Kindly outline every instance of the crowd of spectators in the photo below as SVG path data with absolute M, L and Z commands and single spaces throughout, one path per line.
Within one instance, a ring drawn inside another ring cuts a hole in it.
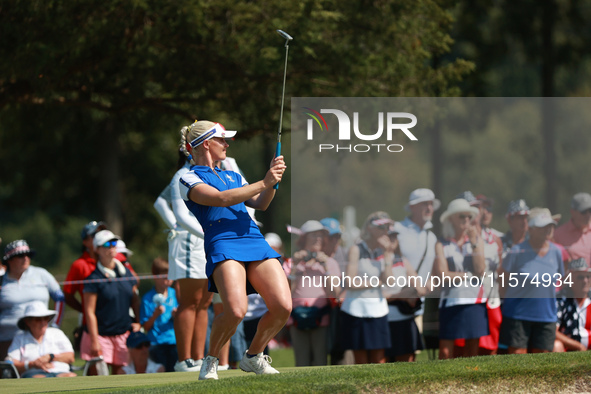
M 433 216 L 442 204 L 428 188 L 411 191 L 406 209 L 408 216 L 397 221 L 384 211 L 371 212 L 358 232 L 357 241 L 347 249 L 341 239 L 344 229 L 336 218 L 311 219 L 291 231 L 298 235 L 292 255 L 283 257 L 283 266 L 291 287 L 294 307 L 289 322 L 273 343 L 292 343 L 296 366 L 317 365 L 333 364 L 374 363 L 415 360 L 417 353 L 426 348 L 422 332 L 426 297 L 438 298 L 439 359 L 490 354 L 588 350 L 591 346 L 591 195 L 579 192 L 572 197 L 569 220 L 560 226 L 561 215 L 552 214 L 547 208 L 530 208 L 524 199 L 511 200 L 505 212 L 507 232 L 491 228 L 494 200 L 468 191 L 458 194 L 439 216 L 442 228 L 439 238 L 433 231 Z M 178 356 L 174 322 L 179 306 L 178 281 L 168 280 L 169 266 L 165 259 L 155 258 L 152 265 L 154 287 L 140 297 L 138 290 L 139 278 L 127 260 L 132 253 L 120 238 L 107 229 L 106 223 L 91 221 L 81 230 L 82 254 L 71 266 L 62 289 L 49 271 L 31 264 L 35 253 L 26 240 L 14 240 L 5 246 L 0 269 L 0 359 L 12 361 L 22 377 L 55 377 L 76 376 L 70 371 L 76 348 L 84 361 L 100 357 L 111 369 L 112 374 L 174 371 Z M 246 320 L 238 335 L 228 343 L 222 366 L 236 367 L 232 354 L 243 354 L 266 307 L 260 296 L 250 295 Z M 75 332 L 74 346 L 59 328 L 65 304 L 81 314 L 80 329 Z M 284 255 L 282 241 L 276 233 L 268 233 L 265 238 L 278 253 Z M 404 286 L 392 285 L 391 278 L 421 278 Z M 340 281 L 344 278 L 376 277 L 375 282 Z M 434 279 L 451 278 L 447 284 Z M 51 297 L 54 309 L 48 309 Z

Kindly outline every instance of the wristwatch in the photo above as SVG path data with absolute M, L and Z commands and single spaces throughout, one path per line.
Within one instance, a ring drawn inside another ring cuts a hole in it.
M 55 355 L 52 353 L 49 354 L 50 357 L 49 362 L 51 362 L 55 359 Z

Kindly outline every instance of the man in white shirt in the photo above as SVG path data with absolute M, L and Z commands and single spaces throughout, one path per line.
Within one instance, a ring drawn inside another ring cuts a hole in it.
M 434 213 L 440 206 L 440 201 L 436 199 L 432 190 L 424 188 L 419 188 L 410 193 L 408 204 L 403 208 L 411 214 L 403 220 L 396 222 L 394 228 L 398 233 L 398 240 L 400 244 L 401 254 L 410 262 L 412 266 L 423 279 L 425 282 L 432 271 L 433 264 L 435 256 L 435 245 L 438 239 L 430 229 L 434 226 L 431 221 Z M 415 313 L 417 325 L 421 334 L 423 331 L 422 316 L 424 312 L 424 306 Z

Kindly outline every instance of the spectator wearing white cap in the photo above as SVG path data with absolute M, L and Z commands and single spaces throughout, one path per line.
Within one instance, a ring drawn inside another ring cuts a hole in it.
M 557 228 L 554 235 L 554 240 L 565 247 L 573 259 L 582 257 L 591 262 L 591 194 L 582 192 L 576 194 L 572 197 L 570 213 L 572 218 L 566 223 Z
M 7 359 L 11 360 L 23 378 L 66 377 L 72 377 L 77 375 L 70 371 L 70 366 L 74 361 L 74 350 L 68 338 L 59 328 L 49 327 L 50 321 L 56 317 L 56 311 L 48 309 L 42 301 L 35 301 L 27 306 L 24 315 L 18 322 L 18 328 L 22 330 L 17 333 L 10 346 Z
M 88 360 L 101 355 L 106 363 L 111 366 L 112 374 L 124 374 L 122 367 L 128 364 L 128 352 L 126 341 L 130 331 L 138 331 L 141 327 L 139 323 L 139 311 L 140 301 L 137 290 L 136 280 L 132 273 L 120 261 L 115 258 L 117 254 L 117 242 L 121 238 L 108 230 L 101 230 L 95 234 L 93 244 L 98 256 L 97 267 L 93 273 L 88 277 L 84 287 L 84 304 L 87 323 L 81 342 L 81 359 Z M 135 316 L 135 323 L 131 318 L 129 312 L 131 306 Z
M 426 295 L 426 284 L 413 283 L 409 281 L 409 285 L 403 288 L 397 287 L 393 287 L 389 288 L 388 297 L 389 311 L 388 320 L 391 338 L 391 347 L 385 351 L 390 362 L 410 362 L 415 361 L 415 353 L 424 349 L 423 339 L 419 331 L 414 318 L 414 312 L 421 308 L 423 302 L 417 297 Z M 392 264 L 392 275 L 397 278 L 404 278 L 415 277 L 418 275 L 407 259 L 401 256 L 397 234 L 396 227 L 392 226 L 388 233 L 394 249 L 394 258 Z M 415 288 L 411 285 L 417 285 Z
M 338 290 L 324 285 L 325 278 L 340 275 L 340 270 L 337 262 L 323 252 L 328 232 L 318 220 L 308 220 L 301 227 L 301 234 L 297 242 L 297 250 L 293 255 L 290 275 L 293 301 L 292 319 L 288 322 L 294 350 L 296 366 L 311 366 L 326 365 L 328 352 L 327 341 L 330 306 L 328 297 L 336 297 Z
M 439 313 L 440 326 L 439 331 L 439 359 L 446 359 L 459 356 L 455 351 L 455 339 L 465 339 L 465 344 L 462 355 L 468 357 L 478 355 L 480 338 L 489 334 L 485 289 L 479 281 L 473 282 L 472 277 L 481 278 L 486 270 L 486 262 L 484 256 L 484 242 L 479 231 L 472 223 L 472 219 L 479 214 L 479 209 L 470 205 L 466 199 L 454 199 L 448 205 L 446 211 L 442 213 L 440 220 L 443 225 L 442 232 L 442 239 L 436 244 L 436 260 L 434 264 L 434 275 L 441 278 L 446 277 L 452 278 L 454 285 L 447 284 L 442 288 Z
M 512 247 L 499 272 L 499 277 L 501 288 L 501 296 L 504 292 L 504 301 L 502 307 L 503 320 L 501 325 L 500 342 L 508 346 L 508 352 L 512 354 L 549 352 L 553 350 L 556 333 L 556 282 L 564 280 L 564 267 L 562 261 L 562 254 L 558 246 L 550 241 L 556 222 L 549 213 L 543 212 L 531 218 L 528 223 L 530 239 Z
M 431 229 L 433 228 L 432 219 L 435 211 L 439 209 L 441 204 L 434 194 L 432 190 L 425 188 L 420 188 L 411 192 L 409 196 L 409 202 L 403 208 L 410 213 L 404 220 L 396 222 L 395 229 L 398 233 L 398 239 L 401 254 L 408 260 L 414 270 L 425 280 L 432 271 L 435 257 L 435 246 L 437 242 L 437 238 Z M 420 306 L 422 307 L 415 313 L 416 317 L 415 321 L 421 333 L 423 332 L 422 321 L 422 316 L 424 312 L 424 306 Z M 392 307 L 390 313 L 392 319 L 396 313 L 395 307 Z M 403 313 L 399 313 L 399 318 L 406 318 Z
M 389 239 L 388 232 L 394 223 L 388 214 L 382 211 L 370 213 L 365 221 L 361 233 L 361 241 L 351 247 L 349 251 L 346 275 L 351 281 L 344 283 L 343 287 L 347 290 L 345 299 L 341 307 L 341 340 L 344 347 L 353 351 L 356 364 L 381 363 L 386 362 L 385 349 L 391 348 L 391 340 L 388 322 L 388 305 L 382 287 L 392 275 L 392 267 L 396 245 Z M 377 278 L 369 281 L 361 278 Z
M 64 295 L 53 275 L 45 269 L 31 264 L 31 258 L 35 256 L 35 250 L 31 249 L 26 240 L 17 240 L 7 244 L 4 250 L 3 261 L 7 268 L 6 274 L 0 277 L 0 360 L 4 359 L 10 344 L 18 330 L 17 325 L 18 320 L 23 316 L 28 305 L 39 300 L 47 306 L 50 298 L 55 302 L 55 307 L 58 312 L 58 317 L 54 324 L 59 327 L 63 314 L 64 302 Z
M 553 352 L 578 351 L 582 351 L 591 350 L 591 300 L 590 296 L 591 284 L 591 268 L 584 258 L 579 258 L 569 262 L 568 271 L 572 283 L 564 285 L 557 296 L 557 315 L 558 319 L 556 337 L 554 348 Z

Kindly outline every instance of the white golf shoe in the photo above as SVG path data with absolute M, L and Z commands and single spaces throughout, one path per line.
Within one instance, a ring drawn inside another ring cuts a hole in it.
M 248 358 L 247 354 L 248 350 L 247 350 L 244 355 L 239 365 L 240 369 L 246 372 L 253 372 L 258 375 L 263 374 L 278 374 L 279 372 L 274 368 L 270 366 L 272 360 L 270 356 L 266 355 L 262 352 L 253 357 Z
M 203 359 L 203 361 L 199 375 L 199 380 L 206 380 L 211 379 L 218 380 L 217 367 L 218 367 L 219 359 L 212 356 L 208 356 Z

